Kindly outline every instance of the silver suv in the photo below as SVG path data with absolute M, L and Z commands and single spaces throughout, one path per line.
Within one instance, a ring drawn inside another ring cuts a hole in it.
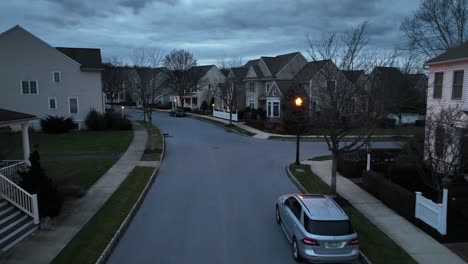
M 347 215 L 335 201 L 328 196 L 322 195 L 311 195 L 307 194 L 303 195 L 284 195 L 279 197 L 276 204 L 276 222 L 281 225 L 286 236 L 292 244 L 292 250 L 294 259 L 298 261 L 304 259 L 308 261 L 317 263 L 338 262 L 352 262 L 359 258 L 359 241 L 357 235 L 354 231 Z

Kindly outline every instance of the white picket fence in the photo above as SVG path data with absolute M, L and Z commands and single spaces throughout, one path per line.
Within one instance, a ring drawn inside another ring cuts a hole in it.
M 230 119 L 230 114 L 229 112 L 215 111 L 214 109 L 213 113 L 213 117 L 216 117 L 228 120 Z M 232 120 L 237 122 L 238 121 L 238 117 L 237 112 L 236 113 L 232 113 Z
M 442 204 L 435 203 L 428 199 L 422 196 L 422 192 L 416 192 L 416 200 L 415 217 L 420 219 L 429 225 L 434 228 L 443 235 L 446 235 L 447 227 L 447 217 L 448 195 L 448 190 L 443 188 L 443 199 Z

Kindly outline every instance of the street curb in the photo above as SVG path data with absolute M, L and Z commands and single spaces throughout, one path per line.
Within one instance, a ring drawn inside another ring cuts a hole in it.
M 100 264 L 106 263 L 115 248 L 128 228 L 130 224 L 144 200 L 150 188 L 153 184 L 157 176 L 163 160 L 164 160 L 166 148 L 165 145 L 165 139 L 164 135 L 161 130 L 161 135 L 163 139 L 162 143 L 163 143 L 161 155 L 160 160 L 158 167 L 154 170 L 152 175 L 139 197 L 120 226 L 98 259 L 95 263 Z
M 288 175 L 291 180 L 297 187 L 300 191 L 306 194 L 310 194 L 309 193 L 303 185 L 296 179 L 292 173 L 289 168 L 289 165 L 286 165 L 286 171 Z M 360 260 L 364 263 L 368 264 L 372 264 L 368 258 L 360 250 Z
M 230 132 L 235 133 L 242 136 L 253 138 L 255 136 L 250 136 L 242 133 L 230 128 L 220 124 L 213 122 L 208 121 L 209 119 L 202 117 L 202 116 L 190 113 L 187 113 L 187 117 L 197 120 L 207 123 L 212 124 L 219 127 L 226 129 L 224 130 L 229 130 Z M 234 123 L 233 125 L 235 125 Z

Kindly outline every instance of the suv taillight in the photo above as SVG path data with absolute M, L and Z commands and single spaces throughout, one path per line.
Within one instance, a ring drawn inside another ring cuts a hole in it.
M 303 241 L 302 242 L 307 245 L 312 246 L 320 246 L 319 242 L 318 241 L 311 238 L 305 238 L 301 240 Z
M 359 239 L 358 238 L 354 238 L 348 242 L 348 245 L 352 246 L 353 245 L 358 245 L 359 243 Z

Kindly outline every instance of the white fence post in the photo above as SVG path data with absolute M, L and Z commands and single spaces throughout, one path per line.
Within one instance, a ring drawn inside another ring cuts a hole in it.
M 447 224 L 447 217 L 448 199 L 448 190 L 444 188 L 443 191 L 443 199 L 442 204 L 441 211 L 439 215 L 439 225 L 438 229 L 440 233 L 444 235 L 446 234 Z
M 40 222 L 39 215 L 38 202 L 37 198 L 37 194 L 33 194 L 32 197 L 32 206 L 34 217 L 33 215 L 34 223 L 35 224 L 39 224 Z

